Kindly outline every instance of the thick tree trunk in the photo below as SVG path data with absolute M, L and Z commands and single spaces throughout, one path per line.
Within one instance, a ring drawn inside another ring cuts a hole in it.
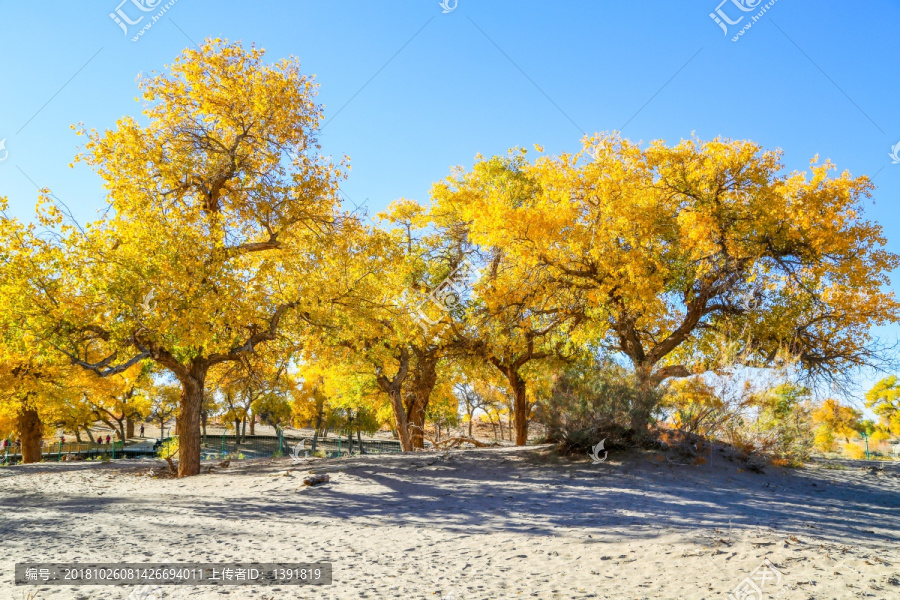
M 185 377 L 181 380 L 182 390 L 179 415 L 176 423 L 177 433 L 179 437 L 179 452 L 178 477 L 197 476 L 200 472 L 201 443 L 200 430 L 200 416 L 203 400 L 206 371 L 198 369 L 189 376 Z
M 43 424 L 37 411 L 30 408 L 22 409 L 17 415 L 16 422 L 16 429 L 20 438 L 23 463 L 36 463 L 41 461 L 41 444 L 43 433 Z
M 530 409 L 526 393 L 526 383 L 517 370 L 527 361 L 522 358 L 513 363 L 505 363 L 496 358 L 490 358 L 490 362 L 506 377 L 513 395 L 513 403 L 515 422 L 515 444 L 520 447 L 527 444 Z M 498 414 L 498 419 L 501 423 L 502 429 L 502 418 Z
M 403 452 L 412 452 L 413 448 L 407 420 L 407 414 L 401 396 L 401 389 L 394 388 L 389 391 L 389 396 L 394 414 L 395 418 L 395 423 L 401 444 L 401 448 Z
M 468 431 L 468 437 L 472 438 L 473 432 L 473 420 L 474 416 L 470 412 L 469 416 Z
M 514 395 L 515 439 L 516 446 L 523 446 L 527 444 L 530 409 L 526 393 L 526 383 L 521 377 L 516 370 L 512 368 L 508 368 L 505 373 Z
M 311 451 L 314 452 L 316 451 L 317 443 L 320 429 L 321 429 L 324 411 L 324 402 L 319 402 L 321 403 L 317 403 L 317 418 L 315 428 L 311 446 Z
M 414 449 L 424 449 L 424 442 L 425 420 L 427 404 L 423 405 L 420 398 L 416 395 L 414 395 L 409 406 L 408 417 L 411 444 Z
M 76 442 L 80 444 L 82 441 L 80 433 L 80 428 L 76 426 L 74 429 L 74 433 L 76 438 Z
M 135 423 L 133 418 L 129 417 L 126 420 L 126 439 L 131 439 L 135 437 Z
M 403 400 L 403 385 L 407 378 L 409 372 L 410 362 L 409 352 L 402 347 L 399 351 L 399 367 L 396 373 L 391 379 L 384 375 L 381 367 L 376 367 L 376 380 L 381 390 L 388 394 L 390 400 L 396 428 L 403 452 L 412 452 L 413 448 L 410 434 L 406 407 Z
M 250 428 L 250 434 L 251 436 L 255 435 L 255 427 L 256 421 L 257 419 L 255 414 L 254 414 L 249 417 Z
M 649 426 L 653 410 L 653 393 L 651 377 L 652 366 L 642 365 L 635 365 L 636 387 L 635 403 L 632 408 L 630 427 L 637 433 L 645 432 Z
M 426 416 L 431 394 L 437 382 L 437 364 L 440 358 L 435 350 L 423 351 L 414 349 L 415 361 L 411 375 L 408 411 L 407 415 L 409 422 L 411 439 L 413 447 L 417 449 L 424 449 L 424 440 Z
M 125 424 L 124 419 L 116 421 L 118 425 L 117 430 L 117 434 L 124 443 L 126 433 L 125 428 Z

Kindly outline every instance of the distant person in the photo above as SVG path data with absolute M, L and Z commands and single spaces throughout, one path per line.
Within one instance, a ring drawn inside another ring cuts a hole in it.
M 63 436 L 61 436 L 60 439 L 61 444 L 65 444 L 65 437 Z
M 20 438 L 17 438 L 15 444 L 15 445 L 17 449 L 20 448 L 21 444 Z
M 8 439 L 4 439 L 2 443 L 2 450 L 6 451 L 5 450 L 8 448 L 9 442 L 8 444 Z
M 145 429 L 144 425 L 142 424 L 140 428 L 140 437 L 142 438 L 144 437 Z
M 102 445 L 103 441 L 102 436 L 99 436 L 98 434 L 97 443 L 98 445 Z
M 111 439 L 109 434 L 108 436 L 107 434 L 106 439 L 106 444 L 110 444 Z

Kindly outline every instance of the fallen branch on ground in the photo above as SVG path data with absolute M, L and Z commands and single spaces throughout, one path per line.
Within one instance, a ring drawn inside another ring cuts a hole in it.
M 330 478 L 328 474 L 321 474 L 317 475 L 313 475 L 306 477 L 303 481 L 304 485 L 309 486 L 316 485 L 322 483 L 326 483 L 330 481 Z

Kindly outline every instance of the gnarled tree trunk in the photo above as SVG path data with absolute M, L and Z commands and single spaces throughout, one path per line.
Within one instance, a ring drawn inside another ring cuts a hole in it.
M 402 388 L 409 372 L 410 360 L 409 352 L 401 348 L 399 358 L 399 367 L 394 377 L 389 379 L 383 372 L 381 367 L 376 367 L 376 380 L 379 386 L 389 397 L 395 419 L 395 423 L 403 452 L 413 451 L 412 442 L 408 425 L 407 412 L 403 400 Z
M 182 390 L 178 417 L 176 423 L 176 432 L 179 437 L 179 452 L 178 477 L 194 476 L 200 474 L 201 438 L 200 418 L 204 393 L 206 369 L 191 369 L 190 374 L 180 378 Z
M 636 389 L 636 393 L 630 421 L 631 428 L 636 432 L 643 432 L 647 430 L 653 409 L 651 398 L 652 398 L 651 381 L 650 376 L 651 368 L 645 365 L 635 364 Z
M 519 374 L 517 369 L 513 367 L 509 367 L 503 370 L 514 396 L 515 441 L 517 446 L 522 446 L 527 445 L 530 411 L 530 406 L 527 398 L 526 389 L 526 382 Z
M 392 388 L 388 392 L 395 418 L 395 423 L 401 444 L 401 448 L 403 452 L 409 452 L 413 451 L 412 442 L 408 426 L 407 415 L 401 396 L 401 390 Z
M 315 452 L 317 448 L 317 443 L 322 424 L 324 413 L 324 400 L 316 396 L 317 415 L 314 433 L 311 445 L 311 451 Z
M 135 423 L 133 417 L 128 417 L 126 420 L 126 439 L 131 439 L 135 437 Z
M 424 449 L 424 437 L 427 408 L 430 400 L 430 396 L 437 382 L 437 365 L 439 358 L 435 351 L 418 351 L 414 349 L 416 356 L 415 364 L 412 370 L 411 389 L 408 397 L 407 416 L 409 424 L 412 447 L 416 449 Z
M 43 433 L 43 424 L 37 411 L 32 408 L 24 408 L 17 413 L 16 424 L 16 429 L 20 438 L 23 463 L 33 463 L 40 462 L 41 458 L 41 444 Z
M 407 416 L 411 445 L 413 449 L 424 449 L 424 442 L 425 420 L 427 401 L 424 405 L 416 394 L 410 394 L 408 398 L 407 407 Z

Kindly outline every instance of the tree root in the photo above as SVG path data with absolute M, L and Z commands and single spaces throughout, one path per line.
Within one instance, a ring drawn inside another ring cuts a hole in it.
M 177 475 L 178 472 L 177 465 L 172 459 L 171 457 L 164 457 L 165 461 L 167 462 L 170 469 L 172 473 Z

